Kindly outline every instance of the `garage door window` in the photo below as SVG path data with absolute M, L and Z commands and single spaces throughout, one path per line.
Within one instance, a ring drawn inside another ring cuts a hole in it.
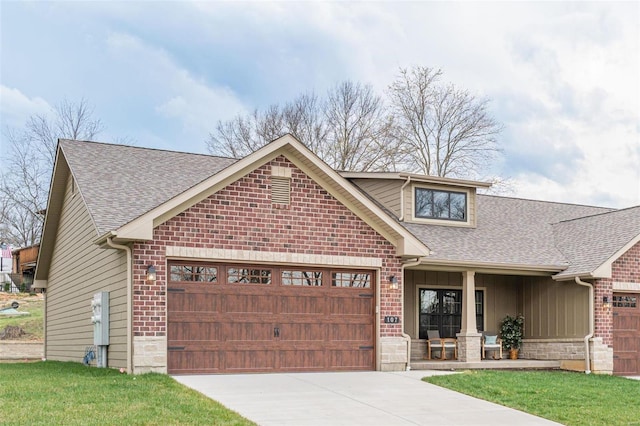
M 626 308 L 636 308 L 637 306 L 637 297 L 635 296 L 615 296 L 614 294 L 613 301 L 613 306 L 615 307 Z
M 371 273 L 359 273 L 337 272 L 332 272 L 332 287 L 341 287 L 364 288 L 371 288 Z
M 259 269 L 241 268 L 227 267 L 227 282 L 230 284 L 271 284 L 272 273 L 271 269 Z
M 218 271 L 216 267 L 212 267 L 189 265 L 172 265 L 170 271 L 171 277 L 171 281 L 178 282 L 178 281 L 197 282 L 209 282 L 213 283 L 217 282 Z
M 322 286 L 322 271 L 297 270 L 281 270 L 281 285 L 306 286 L 312 286 L 310 287 Z

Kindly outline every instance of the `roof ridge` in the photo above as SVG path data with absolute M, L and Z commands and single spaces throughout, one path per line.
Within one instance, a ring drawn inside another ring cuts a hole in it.
M 60 138 L 60 141 L 64 141 L 68 142 L 77 143 L 75 142 L 100 145 L 104 145 L 116 147 L 122 147 L 143 150 L 149 151 L 166 152 L 171 153 L 193 155 L 202 156 L 212 158 L 217 158 L 234 160 L 238 160 L 237 158 L 231 157 L 208 154 L 173 150 L 160 148 L 148 147 L 143 147 L 139 146 L 100 141 L 80 140 L 70 139 L 64 138 Z
M 592 217 L 607 215 L 615 213 L 619 213 L 624 212 L 628 210 L 636 209 L 640 208 L 640 205 L 636 205 L 638 206 L 633 206 L 620 209 L 612 209 L 611 211 L 605 212 L 596 213 L 589 215 L 581 217 L 569 219 L 562 220 L 556 223 L 563 223 L 580 220 L 588 218 L 594 218 Z
M 569 206 L 582 207 L 594 208 L 601 209 L 608 209 L 609 211 L 596 214 L 603 214 L 621 210 L 611 207 L 599 206 L 595 205 L 561 202 L 558 201 L 540 200 L 529 198 L 525 198 L 513 196 L 505 196 L 490 194 L 482 194 L 478 193 L 477 195 L 481 197 L 490 197 L 504 199 L 510 199 L 514 200 L 527 201 L 539 203 L 552 204 Z

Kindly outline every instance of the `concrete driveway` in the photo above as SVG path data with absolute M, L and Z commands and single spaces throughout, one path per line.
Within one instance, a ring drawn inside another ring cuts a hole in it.
M 518 425 L 558 425 L 556 423 L 521 412 L 467 396 L 420 381 L 421 378 L 435 372 L 412 371 L 393 373 L 371 372 L 301 373 L 234 375 L 208 375 L 174 376 L 177 381 L 204 394 L 260 425 L 297 425 L 483 425 L 513 424 Z

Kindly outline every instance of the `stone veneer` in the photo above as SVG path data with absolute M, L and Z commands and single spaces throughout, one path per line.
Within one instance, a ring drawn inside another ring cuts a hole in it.
M 584 339 L 524 339 L 522 346 L 519 352 L 519 357 L 524 359 L 547 360 L 584 360 Z
M 378 309 L 381 351 L 386 353 L 381 368 L 397 368 L 398 356 L 391 356 L 385 338 L 401 338 L 401 323 L 385 323 L 381 319 L 387 316 L 401 316 L 401 261 L 394 246 L 282 155 L 246 175 L 155 228 L 153 241 L 136 243 L 133 248 L 133 328 L 135 349 L 139 350 L 150 342 L 166 341 L 166 305 L 167 255 L 174 247 L 193 248 L 200 253 L 210 250 L 223 250 L 227 253 L 268 252 L 270 256 L 292 254 L 303 260 L 305 254 L 319 258 L 334 256 L 350 259 L 375 258 L 380 282 Z M 271 198 L 271 179 L 273 167 L 291 169 L 290 204 L 273 204 Z M 136 370 L 166 368 L 166 342 L 164 360 L 158 354 L 148 357 L 153 351 L 134 352 Z M 149 283 L 145 281 L 146 268 L 150 263 L 156 267 L 157 277 L 155 282 Z M 391 289 L 387 282 L 388 276 L 398 276 L 398 289 Z M 194 258 L 203 261 L 216 259 Z M 144 368 L 144 362 L 151 363 Z M 386 362 L 393 364 L 385 367 Z
M 380 346 L 380 355 L 381 371 L 402 371 L 406 370 L 408 364 L 407 353 L 408 340 L 402 337 L 382 337 L 379 342 Z
M 144 336 L 135 336 L 133 342 L 133 374 L 141 374 L 150 372 L 167 373 L 167 342 L 166 337 Z
M 590 348 L 591 370 L 593 373 L 600 374 L 613 374 L 613 348 L 603 343 L 603 339 L 597 337 L 590 340 Z
M 457 333 L 458 353 L 458 359 L 462 362 L 477 362 L 481 361 L 481 341 L 482 333 L 465 333 L 467 334 Z

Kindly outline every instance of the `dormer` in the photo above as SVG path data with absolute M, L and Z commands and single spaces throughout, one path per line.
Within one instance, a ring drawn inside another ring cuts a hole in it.
M 408 222 L 447 226 L 466 227 L 476 227 L 476 195 L 478 189 L 485 189 L 491 187 L 490 183 L 403 173 L 366 173 L 342 172 L 342 176 L 348 179 L 375 200 L 396 216 L 398 220 Z

